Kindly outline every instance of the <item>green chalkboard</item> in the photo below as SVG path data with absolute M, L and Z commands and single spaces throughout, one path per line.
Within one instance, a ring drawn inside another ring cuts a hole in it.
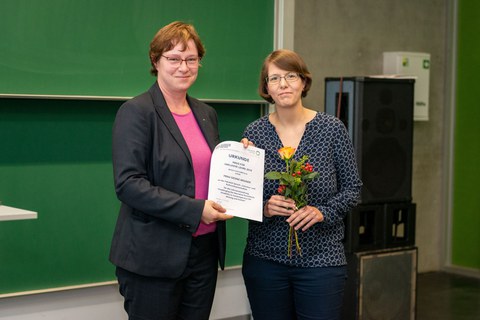
M 89 284 L 114 280 L 114 268 L 107 260 L 114 226 L 118 213 L 119 203 L 114 193 L 111 160 L 111 131 L 116 111 L 123 101 L 81 100 L 7 99 L 2 98 L 0 103 L 0 200 L 6 205 L 39 212 L 36 220 L 0 221 L 0 295 L 22 292 Z M 227 104 L 217 103 L 212 105 L 218 111 L 221 140 L 239 140 L 245 126 L 260 116 L 262 106 L 258 104 Z M 246 221 L 235 218 L 227 223 L 228 237 L 227 266 L 240 265 L 246 236 Z
M 180 20 L 194 24 L 207 50 L 198 79 L 190 93 L 200 99 L 258 100 L 256 89 L 259 69 L 264 58 L 273 48 L 274 0 L 248 0 L 236 1 L 214 0 L 155 0 L 47 0 L 43 1 L 21 0 L 1 0 L 0 5 L 0 94 L 76 95 L 130 97 L 142 92 L 153 80 L 149 72 L 148 45 L 158 29 L 171 21 Z

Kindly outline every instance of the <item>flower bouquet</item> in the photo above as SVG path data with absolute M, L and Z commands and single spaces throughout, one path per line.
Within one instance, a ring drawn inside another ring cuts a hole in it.
M 268 172 L 265 176 L 266 179 L 273 180 L 279 180 L 279 186 L 277 190 L 279 194 L 291 199 L 295 201 L 296 206 L 295 211 L 307 205 L 307 186 L 306 182 L 315 178 L 318 176 L 318 172 L 313 172 L 313 166 L 307 162 L 309 156 L 303 155 L 298 161 L 292 158 L 295 152 L 295 148 L 289 147 L 283 147 L 277 151 L 281 159 L 285 161 L 286 167 L 285 172 L 278 172 L 274 171 Z M 293 241 L 295 240 L 296 250 L 299 255 L 302 255 L 297 232 L 293 227 L 290 226 L 288 238 L 288 256 L 291 257 Z

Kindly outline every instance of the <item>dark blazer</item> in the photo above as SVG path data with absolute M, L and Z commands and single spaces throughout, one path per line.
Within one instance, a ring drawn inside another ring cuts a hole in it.
M 110 251 L 110 261 L 115 265 L 135 273 L 147 276 L 174 278 L 179 277 L 185 269 L 190 250 L 192 235 L 199 225 L 205 201 L 194 199 L 195 182 L 191 156 L 186 143 L 156 82 L 148 91 L 124 103 L 118 110 L 113 128 L 113 143 L 112 147 L 115 190 L 121 205 Z M 219 143 L 217 115 L 214 109 L 200 101 L 187 96 L 187 100 L 211 150 Z M 219 236 L 219 262 L 222 270 L 224 266 L 225 248 L 225 221 L 217 222 L 217 232 Z

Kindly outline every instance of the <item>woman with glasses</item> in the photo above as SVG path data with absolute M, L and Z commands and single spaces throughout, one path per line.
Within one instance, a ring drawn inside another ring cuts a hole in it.
M 312 84 L 312 77 L 301 57 L 297 53 L 287 50 L 273 51 L 265 60 L 260 75 L 259 92 L 262 98 L 276 106 L 274 112 L 259 119 L 247 126 L 244 133 L 244 145 L 252 144 L 265 150 L 265 172 L 284 172 L 286 164 L 277 151 L 284 147 L 294 148 L 293 159 L 299 161 L 304 155 L 308 156 L 308 171 L 318 172 L 318 176 L 307 183 L 308 204 L 303 207 L 281 194 L 284 190 L 279 185 L 279 180 L 264 180 L 264 218 L 262 222 L 250 221 L 242 271 L 254 320 L 271 319 L 279 320 L 304 319 L 339 319 L 346 277 L 346 259 L 342 242 L 344 231 L 343 219 L 349 210 L 357 203 L 361 186 L 352 145 L 343 123 L 333 116 L 307 108 L 303 105 L 302 98 L 306 96 Z
M 220 205 L 207 199 L 211 152 L 219 141 L 216 111 L 212 108 L 188 95 L 187 91 L 197 78 L 200 62 L 205 52 L 203 45 L 193 26 L 182 22 L 174 22 L 158 30 L 150 45 L 151 72 L 156 78 L 155 83 L 145 92 L 123 104 L 118 111 L 113 128 L 113 162 L 115 190 L 121 205 L 111 247 L 110 260 L 115 265 L 120 291 L 124 298 L 124 307 L 130 319 L 209 319 L 216 284 L 218 265 L 224 268 L 225 246 L 225 220 L 231 218 Z

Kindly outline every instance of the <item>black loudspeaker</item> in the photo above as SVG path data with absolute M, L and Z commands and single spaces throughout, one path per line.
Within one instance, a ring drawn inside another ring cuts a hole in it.
M 344 241 L 345 251 L 348 253 L 353 252 L 366 251 L 384 248 L 385 244 L 385 232 L 384 206 L 380 204 L 373 205 L 359 205 L 351 210 L 347 215 L 345 219 L 345 234 Z
M 374 204 L 361 204 L 352 209 L 346 216 L 344 220 L 345 224 L 345 234 L 344 241 L 345 251 L 349 253 L 399 247 L 413 246 L 415 242 L 416 204 L 408 202 L 394 202 L 396 203 Z
M 355 253 L 347 255 L 349 270 L 342 312 L 342 320 L 415 320 L 416 298 L 417 248 L 410 248 L 400 250 L 390 250 Z
M 342 120 L 347 128 L 354 146 L 358 165 L 363 185 L 360 203 L 368 203 L 405 202 L 411 201 L 411 186 L 412 164 L 414 88 L 414 79 L 400 79 L 365 77 L 349 77 L 347 78 L 326 78 L 325 91 L 325 112 L 336 116 Z
M 388 203 L 384 205 L 385 232 L 385 248 L 391 248 L 409 246 L 413 246 L 415 242 L 416 214 L 416 203 Z

